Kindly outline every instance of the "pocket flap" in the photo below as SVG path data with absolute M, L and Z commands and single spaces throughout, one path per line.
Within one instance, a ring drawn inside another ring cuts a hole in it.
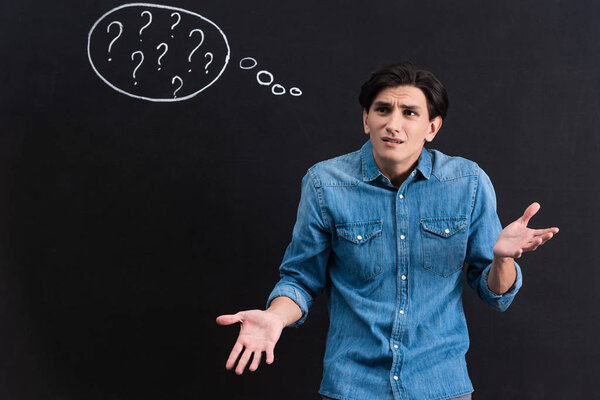
M 383 220 L 378 220 L 376 221 L 345 223 L 336 225 L 336 231 L 339 236 L 347 240 L 356 244 L 362 244 L 378 234 L 382 232 L 382 228 Z
M 467 225 L 466 218 L 462 219 L 445 219 L 425 220 L 421 220 L 421 227 L 425 230 L 441 237 L 449 237 L 455 234 L 455 233 L 463 231 L 467 229 Z

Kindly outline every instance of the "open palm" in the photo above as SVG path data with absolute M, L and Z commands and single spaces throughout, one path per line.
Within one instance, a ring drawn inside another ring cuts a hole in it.
M 536 250 L 538 246 L 542 245 L 560 230 L 556 227 L 541 229 L 529 229 L 527 225 L 532 216 L 536 214 L 540 208 L 540 204 L 534 201 L 525 211 L 521 217 L 504 228 L 500 234 L 493 249 L 494 256 L 501 257 L 520 258 L 523 252 L 532 251 Z
M 240 322 L 240 331 L 236 342 L 226 363 L 226 369 L 232 369 L 239 355 L 243 352 L 239 360 L 235 371 L 238 375 L 243 373 L 245 367 L 253 355 L 253 358 L 249 370 L 254 371 L 258 368 L 263 352 L 266 352 L 266 363 L 271 364 L 274 360 L 274 349 L 275 345 L 279 339 L 282 331 L 285 326 L 285 321 L 276 315 L 268 311 L 258 310 L 249 310 L 230 315 L 222 315 L 217 318 L 217 323 L 221 325 L 229 325 Z

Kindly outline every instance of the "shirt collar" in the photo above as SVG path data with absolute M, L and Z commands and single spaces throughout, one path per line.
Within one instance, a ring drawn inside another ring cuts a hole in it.
M 373 157 L 373 153 L 371 140 L 370 139 L 361 147 L 362 170 L 364 182 L 375 180 L 379 175 L 383 175 L 377 166 Z M 416 169 L 420 171 L 424 178 L 429 179 L 431 174 L 432 167 L 431 156 L 430 152 L 424 147 L 423 147 Z

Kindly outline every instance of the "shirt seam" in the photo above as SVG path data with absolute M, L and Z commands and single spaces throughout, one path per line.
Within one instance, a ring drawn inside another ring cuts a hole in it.
M 321 214 L 321 217 L 323 220 L 325 231 L 331 234 L 331 232 L 328 220 L 324 211 L 324 202 L 321 191 L 322 190 L 320 186 L 318 186 L 318 181 L 316 177 L 310 168 L 308 171 L 312 180 L 313 188 L 316 192 L 319 206 L 319 210 Z

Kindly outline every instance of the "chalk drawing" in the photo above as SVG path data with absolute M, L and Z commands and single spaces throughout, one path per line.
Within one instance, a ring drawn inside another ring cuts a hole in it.
M 247 70 L 252 69 L 258 65 L 257 60 L 251 57 L 245 57 L 240 60 L 240 68 L 243 69 Z M 245 62 L 250 62 L 250 65 L 244 65 Z
M 208 73 L 208 67 L 212 62 L 214 57 L 212 53 L 211 52 L 207 52 L 206 54 L 205 52 L 205 59 L 208 55 L 210 59 L 206 64 L 204 68 L 205 69 L 205 73 Z
M 114 25 L 112 24 L 117 24 L 119 31 L 118 35 L 110 42 L 108 49 L 108 53 L 112 52 L 111 51 L 112 46 L 116 40 L 120 37 L 123 31 L 123 24 L 118 21 L 112 21 L 107 27 L 107 33 L 110 33 L 110 27 Z M 113 60 L 109 56 L 108 60 L 109 62 Z
M 197 32 L 200 33 L 201 37 L 200 41 L 193 50 L 192 50 L 188 56 L 188 62 L 192 63 L 191 62 L 191 60 L 192 56 L 197 49 L 201 46 L 204 41 L 204 34 L 202 30 L 200 29 L 192 29 L 194 30 L 190 31 L 189 36 L 191 38 L 193 34 Z M 193 71 L 192 70 L 191 67 L 188 71 L 189 72 Z
M 258 72 L 256 76 L 257 82 L 261 85 L 269 86 L 272 82 L 273 83 L 274 78 L 272 74 L 269 72 L 265 70 L 262 70 Z M 269 77 L 269 81 L 265 81 L 261 79 L 261 75 L 265 75 Z
M 256 79 L 259 85 L 264 86 L 270 86 L 274 81 L 274 77 L 272 73 L 266 70 L 260 70 L 256 75 Z M 249 70 L 255 68 L 258 64 L 257 60 L 251 57 L 245 57 L 240 60 L 239 65 L 241 69 L 245 70 Z M 286 90 L 284 86 L 276 82 L 271 88 L 271 92 L 273 95 L 280 96 L 286 93 Z M 302 95 L 302 91 L 296 87 L 291 87 L 289 94 L 296 97 Z
M 271 89 L 273 94 L 276 95 L 281 95 L 285 94 L 286 90 L 282 85 L 278 84 L 274 84 Z
M 173 96 L 175 99 L 177 91 L 179 91 L 183 86 L 183 80 L 178 76 L 174 76 L 171 81 L 172 84 L 174 84 L 176 80 L 179 80 L 180 82 L 180 86 L 173 92 Z
M 139 62 L 135 68 L 134 69 L 132 75 L 134 79 L 135 80 L 137 71 L 143 62 L 144 60 L 144 56 L 143 52 L 139 51 L 136 51 L 131 54 L 131 60 L 133 61 L 135 60 L 135 56 L 136 54 L 140 54 L 141 56 L 141 58 Z M 137 85 L 137 81 L 134 82 L 135 85 Z
M 157 70 L 161 70 L 161 66 L 160 68 L 161 62 L 161 58 L 166 54 L 168 50 L 168 46 L 165 42 L 161 43 L 156 47 L 157 50 L 161 48 L 161 46 L 165 48 L 164 49 L 163 53 L 159 56 L 157 61 L 159 66 Z
M 149 20 L 146 25 L 142 26 L 139 31 L 139 35 L 141 36 L 142 33 L 144 29 L 146 29 L 152 22 L 152 13 L 146 10 L 141 13 L 141 16 L 147 15 L 149 18 Z M 142 38 L 140 36 L 140 43 L 142 40 Z
M 94 71 L 103 82 L 118 92 L 134 98 L 157 102 L 172 102 L 190 99 L 214 84 L 222 75 L 228 64 L 230 57 L 230 47 L 226 36 L 219 26 L 204 16 L 186 9 L 151 3 L 127 3 L 109 10 L 94 23 L 88 34 L 87 52 L 89 61 Z M 278 97 L 288 93 L 292 96 L 301 96 L 303 91 L 294 86 L 288 90 L 280 83 L 275 83 L 274 74 L 263 68 L 255 75 L 259 85 L 269 87 L 272 94 Z M 259 65 L 254 57 L 244 57 L 238 62 L 241 70 L 251 70 Z M 156 60 L 155 68 L 148 68 L 153 61 L 144 58 Z M 204 57 L 194 54 L 200 50 Z
M 94 23 L 88 34 L 87 53 L 92 68 L 99 78 L 110 87 L 120 93 L 138 99 L 156 102 L 170 102 L 187 100 L 202 92 L 215 83 L 222 75 L 230 59 L 230 48 L 225 34 L 215 23 L 200 14 L 180 8 L 150 3 L 127 3 L 109 10 Z M 192 57 L 195 51 L 203 50 L 200 56 Z M 154 68 L 148 68 L 154 62 Z M 184 73 L 188 77 L 183 79 Z M 187 33 L 177 34 L 182 31 Z
M 170 16 L 172 17 L 176 16 L 177 17 L 177 21 L 171 26 L 171 31 L 178 25 L 181 20 L 181 15 L 179 13 L 175 12 L 173 14 L 172 12 Z M 174 38 L 174 36 L 175 35 L 171 34 L 171 38 Z

